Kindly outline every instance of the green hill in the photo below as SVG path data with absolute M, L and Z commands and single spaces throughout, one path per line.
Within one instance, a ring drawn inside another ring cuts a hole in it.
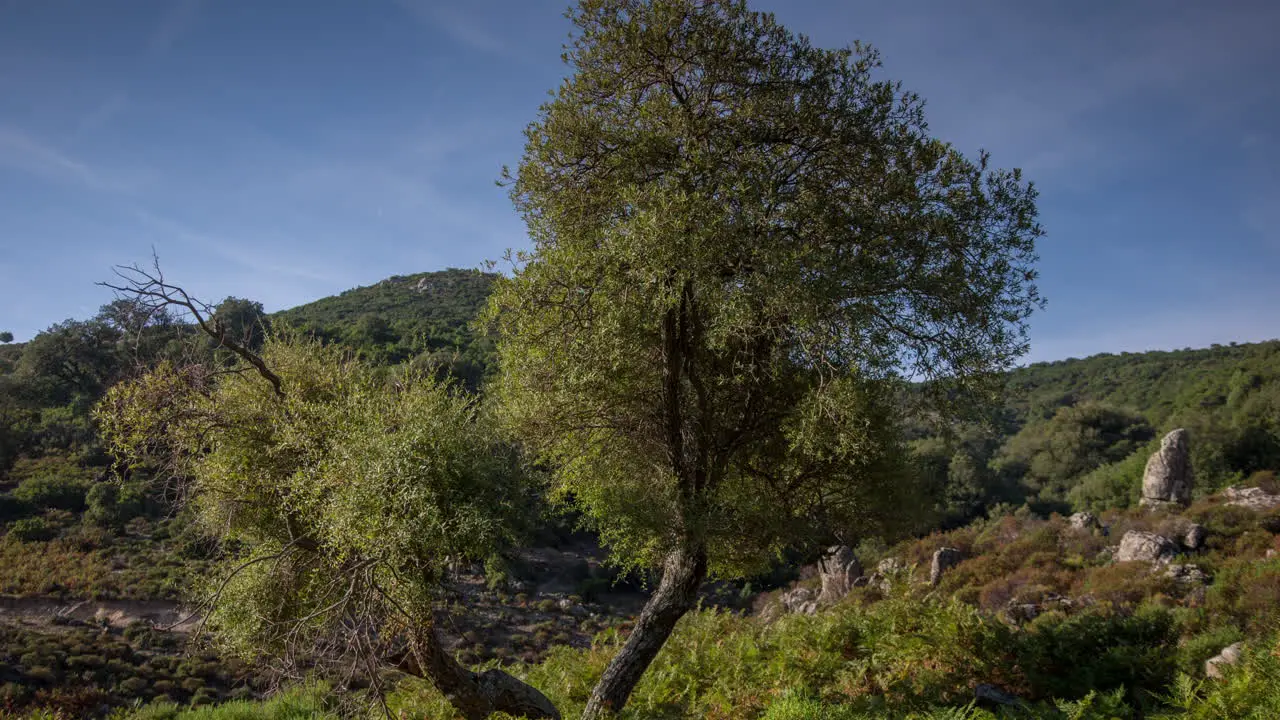
M 426 367 L 442 367 L 474 387 L 487 371 L 492 347 L 488 341 L 475 336 L 470 325 L 487 298 L 497 275 L 473 270 L 449 269 L 442 271 L 392 277 L 369 286 L 357 288 L 277 313 L 271 318 L 328 341 L 344 343 L 356 349 L 372 360 L 382 364 L 416 363 Z

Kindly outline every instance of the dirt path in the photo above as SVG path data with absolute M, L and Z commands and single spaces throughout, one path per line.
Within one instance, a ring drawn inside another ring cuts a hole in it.
M 87 622 L 104 622 L 114 627 L 124 627 L 135 622 L 143 622 L 178 632 L 189 632 L 198 625 L 201 618 L 175 602 L 159 600 L 152 601 L 138 600 L 66 600 L 53 597 L 23 597 L 0 595 L 0 621 L 19 622 L 25 624 L 49 625 L 53 623 L 55 618 L 77 620 Z

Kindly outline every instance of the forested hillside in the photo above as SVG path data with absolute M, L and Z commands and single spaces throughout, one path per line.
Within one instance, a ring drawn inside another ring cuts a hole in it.
M 1042 512 L 1127 507 L 1137 501 L 1137 487 L 1147 457 L 1163 434 L 1179 426 L 1190 431 L 1198 491 L 1205 494 L 1261 473 L 1274 472 L 1280 464 L 1280 341 L 1199 349 L 1099 356 L 1032 365 L 1009 373 L 1003 407 L 987 425 L 962 427 L 949 442 L 935 436 L 915 441 L 923 466 L 943 483 L 944 509 L 954 520 L 966 520 L 998 503 L 1030 503 Z

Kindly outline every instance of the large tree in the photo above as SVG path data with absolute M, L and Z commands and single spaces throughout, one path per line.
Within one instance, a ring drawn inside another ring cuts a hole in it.
M 621 562 L 661 569 L 660 583 L 590 698 L 584 717 L 597 718 L 620 709 L 680 618 L 690 609 L 707 574 L 735 575 L 757 568 L 785 547 L 826 537 L 881 532 L 907 489 L 895 427 L 904 379 L 926 382 L 934 397 L 955 399 L 1010 364 L 1027 349 L 1026 320 L 1040 302 L 1035 287 L 1036 193 L 1017 171 L 989 170 L 985 153 L 974 162 L 927 132 L 920 99 L 878 76 L 878 56 L 868 47 L 822 50 L 737 0 L 584 0 L 569 14 L 577 29 L 564 56 L 572 72 L 528 129 L 525 153 L 510 181 L 513 200 L 526 221 L 534 249 L 516 256 L 513 276 L 500 284 L 487 315 L 499 333 L 500 379 L 495 386 L 506 420 L 551 468 L 561 494 L 582 507 Z

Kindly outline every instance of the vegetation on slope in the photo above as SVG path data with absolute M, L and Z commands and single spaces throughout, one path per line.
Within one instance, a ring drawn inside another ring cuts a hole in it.
M 392 277 L 367 287 L 361 287 L 277 313 L 272 318 L 308 335 L 354 349 L 371 362 L 382 365 L 408 364 L 419 369 L 441 370 L 475 389 L 491 368 L 492 341 L 474 332 L 471 324 L 488 297 L 498 275 L 471 270 L 450 269 L 442 271 Z

